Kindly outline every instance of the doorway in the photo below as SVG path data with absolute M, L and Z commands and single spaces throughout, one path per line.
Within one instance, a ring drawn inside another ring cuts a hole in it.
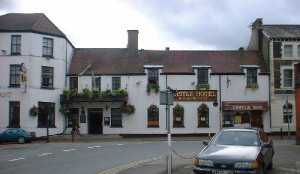
M 103 132 L 103 109 L 101 108 L 94 108 L 92 109 L 88 109 L 88 133 L 91 134 L 102 134 Z
M 262 119 L 262 111 L 251 111 L 251 127 L 263 128 Z

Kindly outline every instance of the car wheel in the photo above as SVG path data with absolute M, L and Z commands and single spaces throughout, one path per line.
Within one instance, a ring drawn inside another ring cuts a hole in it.
M 273 159 L 272 159 L 267 168 L 269 170 L 271 170 L 273 167 Z
M 21 136 L 19 137 L 18 137 L 17 141 L 21 144 L 25 143 L 26 139 L 25 141 L 25 137 Z

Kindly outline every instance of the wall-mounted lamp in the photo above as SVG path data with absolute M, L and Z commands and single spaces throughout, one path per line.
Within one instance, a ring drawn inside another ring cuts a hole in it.
M 139 81 L 135 83 L 137 84 L 138 85 L 143 81 Z
M 7 51 L 5 50 L 1 50 L 2 54 L 6 54 Z

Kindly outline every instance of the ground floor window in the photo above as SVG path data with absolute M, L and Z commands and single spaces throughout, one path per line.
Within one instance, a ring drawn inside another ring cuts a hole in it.
M 208 127 L 209 125 L 209 109 L 206 104 L 201 104 L 198 109 L 198 127 Z
M 120 108 L 112 108 L 111 111 L 111 127 L 122 127 L 122 116 Z
M 7 127 L 16 127 L 14 128 L 20 127 L 20 102 L 18 101 L 12 101 L 10 102 L 9 103 L 9 126 Z
M 176 105 L 173 109 L 173 127 L 184 127 L 184 107 L 178 104 L 176 104 Z
M 287 109 L 285 104 L 283 107 L 283 123 L 292 123 L 292 105 L 290 104 L 288 104 L 288 108 Z
M 152 105 L 148 108 L 148 127 L 159 127 L 159 108 L 155 105 L 154 104 Z
M 69 115 L 68 116 L 68 127 L 74 127 L 75 125 L 79 126 L 79 108 L 71 108 L 71 111 Z
M 233 125 L 233 121 L 234 117 L 233 119 L 234 116 L 233 111 L 223 111 L 223 127 L 232 127 Z
M 47 121 L 49 118 L 49 127 L 55 127 L 55 103 L 45 102 L 39 102 L 38 105 L 39 110 L 38 119 L 38 127 L 47 127 Z

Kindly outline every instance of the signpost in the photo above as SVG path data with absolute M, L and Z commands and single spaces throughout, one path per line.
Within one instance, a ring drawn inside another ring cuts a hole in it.
M 166 105 L 167 107 L 167 121 L 168 139 L 168 151 L 167 164 L 167 168 L 168 174 L 171 174 L 172 166 L 172 159 L 171 142 L 171 134 L 170 127 L 171 123 L 170 118 L 170 105 L 174 105 L 173 104 L 174 99 L 172 90 L 168 87 L 166 91 L 161 91 L 160 94 L 160 104 L 162 105 Z

